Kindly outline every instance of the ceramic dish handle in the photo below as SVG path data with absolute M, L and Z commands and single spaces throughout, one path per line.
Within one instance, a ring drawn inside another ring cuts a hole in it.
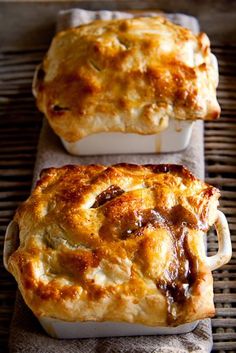
M 231 242 L 230 233 L 227 221 L 225 216 L 222 212 L 218 210 L 218 215 L 216 221 L 214 225 L 217 233 L 218 241 L 218 251 L 215 255 L 208 257 L 207 258 L 207 263 L 211 270 L 214 270 L 222 266 L 227 263 L 230 259 L 232 255 L 232 247 Z
M 40 71 L 42 68 L 42 64 L 38 64 L 40 65 L 37 65 L 34 73 L 32 85 L 32 92 L 35 98 L 37 98 L 37 84 L 40 79 L 39 75 Z
M 211 53 L 210 56 L 211 64 L 215 70 L 216 85 L 218 86 L 219 82 L 219 74 L 218 63 L 217 59 L 215 55 Z
M 13 221 L 11 221 L 7 227 L 4 241 L 3 258 L 4 267 L 8 270 L 8 260 L 11 254 L 18 248 L 19 244 L 19 230 L 17 222 Z

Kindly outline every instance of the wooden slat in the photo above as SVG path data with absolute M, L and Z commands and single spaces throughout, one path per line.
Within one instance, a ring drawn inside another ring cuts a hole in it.
M 221 193 L 222 197 L 226 198 L 235 199 L 236 197 L 236 191 L 229 191 L 221 190 Z
M 218 186 L 216 185 L 227 186 L 235 186 L 236 184 L 236 178 L 232 178 L 228 177 L 229 178 L 219 177 L 206 177 L 205 179 L 207 183 L 211 184 Z
M 218 143 L 208 142 L 205 143 L 205 148 L 208 149 L 222 149 L 228 151 L 226 150 L 231 150 L 236 152 L 236 148 L 235 143 L 231 142 L 231 143 L 224 142 L 226 143 L 220 142 Z
M 226 137 L 225 136 L 221 136 L 213 134 L 215 135 L 213 136 L 209 136 L 205 135 L 205 144 L 208 145 L 210 145 L 207 143 L 219 143 L 224 142 L 226 141 Z M 229 136 L 227 136 L 227 145 L 229 142 L 234 143 L 235 140 L 235 136 L 233 135 Z
M 226 288 L 230 288 L 232 289 L 236 288 L 236 281 L 231 280 L 233 281 L 231 281 L 225 280 L 223 281 L 214 281 L 214 287 L 217 288 L 225 289 Z
M 206 170 L 210 173 L 212 172 L 217 173 L 236 173 L 236 166 L 231 165 L 227 165 L 213 164 L 215 165 L 210 165 L 206 166 Z
M 216 309 L 218 317 L 219 316 L 235 316 L 236 318 L 236 308 L 229 307 L 231 308 L 218 308 Z
M 236 293 L 215 293 L 214 298 L 215 303 L 236 303 Z
M 225 163 L 223 164 L 236 164 L 236 160 L 235 156 L 228 156 L 212 155 L 210 153 L 210 155 L 206 153 L 205 158 L 205 159 L 209 164 L 213 162 L 220 162 L 221 164 Z
M 219 136 L 223 136 L 221 137 L 225 138 L 225 136 L 231 136 L 235 138 L 235 131 L 227 130 L 226 129 L 222 130 L 218 130 L 214 129 L 214 135 L 211 130 L 205 130 L 204 135 L 205 133 L 205 140 L 207 140 L 210 138 L 208 137 L 215 138 Z
M 229 318 L 225 319 L 226 318 L 222 319 L 217 319 L 213 318 L 212 321 L 212 327 L 223 327 L 221 328 L 228 327 L 236 327 L 236 318 L 234 319 Z
M 233 207 L 234 206 L 235 208 L 235 200 L 227 200 L 221 199 L 221 203 L 220 201 L 221 207 L 226 206 L 232 206 Z
M 234 156 L 235 158 L 235 151 L 233 150 L 218 150 L 217 153 L 218 151 L 218 156 Z M 212 150 L 208 149 L 210 150 L 205 150 L 206 157 L 207 156 L 216 155 L 216 151 L 214 150 Z
M 220 123 L 213 122 L 209 123 L 211 122 L 206 122 L 205 125 L 207 128 L 212 129 L 229 129 L 236 130 L 236 125 L 233 123 L 226 123 L 218 122 Z M 235 114 L 233 110 L 232 114 Z
M 222 353 L 226 351 L 226 350 L 228 351 L 232 351 L 229 353 L 234 353 L 236 348 L 236 339 L 235 341 L 227 342 L 215 342 L 213 348 L 215 353 L 216 350 Z
M 229 340 L 235 340 L 236 342 L 236 333 L 234 332 L 232 333 L 223 333 L 213 334 L 213 337 L 215 341 L 222 341 L 231 339 Z
M 218 273 L 213 273 L 214 280 L 215 279 L 224 279 L 222 280 L 230 279 L 231 281 L 235 281 L 236 277 L 236 273 L 230 273 L 226 274 L 225 272 L 221 273 L 220 273 L 216 272 Z M 216 245 L 217 247 L 218 249 L 218 245 Z

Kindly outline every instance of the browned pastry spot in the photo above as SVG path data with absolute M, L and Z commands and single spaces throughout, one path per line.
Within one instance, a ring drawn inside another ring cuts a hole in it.
M 111 185 L 110 187 L 105 190 L 96 197 L 96 200 L 92 207 L 92 208 L 96 208 L 99 207 L 108 201 L 112 200 L 114 198 L 123 194 L 125 192 L 121 188 L 115 185 Z
M 60 107 L 62 106 L 55 104 L 57 105 L 53 105 L 52 108 L 52 110 L 56 113 L 64 112 L 65 111 L 69 111 L 69 108 L 65 107 Z

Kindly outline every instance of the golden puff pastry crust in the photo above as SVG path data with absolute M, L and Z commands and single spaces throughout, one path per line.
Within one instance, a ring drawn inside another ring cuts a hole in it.
M 138 18 L 109 20 L 98 20 L 82 26 L 64 31 L 56 35 L 44 60 L 36 75 L 33 89 L 39 109 L 45 114 L 56 133 L 65 140 L 69 142 L 74 142 L 90 134 L 101 132 L 120 132 L 144 134 L 154 134 L 166 128 L 170 118 L 187 120 L 204 119 L 209 120 L 217 118 L 221 112 L 216 97 L 216 89 L 218 82 L 218 71 L 210 51 L 210 43 L 206 34 L 193 35 L 189 30 L 172 23 L 162 16 Z
M 45 170 L 30 197 L 18 209 L 14 220 L 19 225 L 20 246 L 8 259 L 8 268 L 15 277 L 26 303 L 36 315 L 56 318 L 68 321 L 116 321 L 145 324 L 151 326 L 174 326 L 214 315 L 212 274 L 206 263 L 204 240 L 204 234 L 215 221 L 219 195 L 218 190 L 194 177 L 188 170 L 179 165 L 143 165 L 120 164 L 112 166 L 91 165 L 87 166 L 67 166 Z

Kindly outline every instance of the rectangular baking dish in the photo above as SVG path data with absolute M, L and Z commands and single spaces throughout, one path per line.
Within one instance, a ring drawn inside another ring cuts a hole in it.
M 144 135 L 132 133 L 112 132 L 103 132 L 90 135 L 78 141 L 70 143 L 61 138 L 62 143 L 69 154 L 77 155 L 89 155 L 112 154 L 152 153 L 157 153 L 178 152 L 185 149 L 189 144 L 192 132 L 194 122 L 190 120 L 184 120 L 170 119 L 168 127 L 159 133 L 148 135 Z M 214 54 L 211 54 L 211 64 L 217 74 L 216 83 L 218 85 L 219 76 L 218 75 L 218 63 Z
M 67 322 L 51 318 L 46 317 L 38 318 L 39 322 L 44 329 L 51 337 L 63 339 L 84 338 L 124 336 L 158 335 L 182 334 L 193 331 L 199 322 L 197 321 L 181 325 L 177 327 L 151 327 L 139 324 L 133 324 L 117 322 Z
M 62 143 L 69 154 L 81 156 L 86 155 L 117 154 L 150 153 L 157 153 L 178 152 L 185 149 L 189 144 L 192 132 L 194 121 L 190 120 L 170 119 L 168 127 L 164 130 L 158 133 L 149 135 L 144 135 L 133 133 L 111 132 L 102 132 L 89 135 L 75 142 L 69 142 L 62 138 L 61 139 Z M 218 72 L 218 63 L 214 54 L 211 54 L 211 63 L 216 75 L 216 87 L 218 84 L 219 77 Z M 39 65 L 35 72 L 33 83 L 33 92 L 36 97 L 35 87 L 37 79 L 37 73 Z
M 149 335 L 159 335 L 180 334 L 192 331 L 197 326 L 198 321 L 177 326 L 178 327 L 152 327 L 139 324 L 134 324 L 119 322 L 68 322 L 48 317 L 37 317 L 40 323 L 49 336 L 64 339 L 98 337 L 126 336 Z M 222 266 L 230 260 L 232 253 L 232 248 L 228 224 L 224 214 L 220 211 L 218 211 L 218 216 L 214 225 L 215 227 L 218 239 L 218 252 L 213 256 L 205 258 L 211 270 L 213 270 Z M 3 257 L 5 269 L 8 269 L 7 265 L 9 256 L 17 249 L 19 242 L 18 225 L 13 220 L 7 228 L 5 237 Z
M 188 145 L 190 140 L 194 122 L 190 121 L 170 119 L 168 127 L 160 133 L 149 135 L 142 135 L 134 133 L 110 132 L 103 132 L 90 135 L 78 141 L 72 143 L 68 142 L 61 138 L 61 140 L 68 153 L 75 155 L 89 155 L 112 154 L 152 153 L 175 152 L 185 149 Z

